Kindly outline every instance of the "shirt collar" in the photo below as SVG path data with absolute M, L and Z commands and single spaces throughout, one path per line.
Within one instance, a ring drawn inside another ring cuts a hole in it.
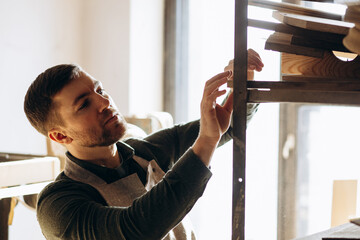
M 142 181 L 144 181 L 144 174 L 141 167 L 140 168 L 132 158 L 135 152 L 133 148 L 127 144 L 119 141 L 116 144 L 118 151 L 118 153 L 122 161 L 119 167 L 115 168 L 109 168 L 78 159 L 72 155 L 67 150 L 66 155 L 69 159 L 77 164 L 83 168 L 91 172 L 104 180 L 108 183 L 110 183 L 122 178 L 128 176 L 133 173 L 137 173 Z M 146 172 L 145 175 L 146 177 Z

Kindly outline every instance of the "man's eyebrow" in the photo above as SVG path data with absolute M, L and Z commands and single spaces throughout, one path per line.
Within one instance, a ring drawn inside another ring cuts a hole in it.
M 79 94 L 81 95 L 77 96 L 72 105 L 75 106 L 76 106 L 81 99 L 89 95 L 88 91 L 87 93 Z
M 87 92 L 82 94 L 81 94 L 78 96 L 77 96 L 72 105 L 75 106 L 76 106 L 81 99 L 89 95 L 91 93 Z M 94 89 L 96 90 L 101 84 L 101 82 L 99 81 L 94 81 Z

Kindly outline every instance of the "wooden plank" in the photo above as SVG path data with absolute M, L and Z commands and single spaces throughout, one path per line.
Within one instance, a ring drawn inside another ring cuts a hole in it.
M 254 81 L 247 81 L 247 89 L 286 89 L 293 90 L 291 89 L 300 90 L 317 90 L 340 91 L 360 91 L 360 79 L 345 79 L 318 77 L 308 77 L 300 75 L 287 75 L 283 77 L 283 81 L 262 81 L 258 80 Z M 233 81 L 229 80 L 227 84 L 229 88 L 233 88 Z
M 330 13 L 325 11 L 317 10 L 312 8 L 304 7 L 294 4 L 281 2 L 277 2 L 266 0 L 249 0 L 249 5 L 255 6 L 277 10 L 284 12 L 292 13 L 310 16 L 320 17 L 328 19 L 340 20 L 344 17 L 343 16 L 339 14 Z
M 293 35 L 289 34 L 275 32 L 271 35 L 268 38 L 265 44 L 265 49 L 270 50 L 288 53 L 318 58 L 322 58 L 324 54 L 324 50 L 322 49 L 308 47 L 300 46 L 293 44 L 292 45 L 292 41 Z
M 296 199 L 298 189 L 296 176 L 298 163 L 297 152 L 298 144 L 294 144 L 292 149 L 292 143 L 297 142 L 296 137 L 298 133 L 297 121 L 298 117 L 300 104 L 291 103 L 293 104 L 280 104 L 279 125 L 279 152 L 278 175 L 278 197 L 277 228 L 277 240 L 285 240 L 292 239 L 296 236 L 297 220 L 297 197 Z
M 299 28 L 288 25 L 281 23 L 275 23 L 263 21 L 259 20 L 249 19 L 248 24 L 249 26 L 254 27 L 265 29 L 272 30 L 276 32 L 290 34 L 293 36 L 288 40 L 290 45 L 294 45 L 313 48 L 319 49 L 332 50 L 347 52 L 350 51 L 344 46 L 343 41 L 345 35 L 315 31 Z
M 316 31 L 333 33 L 346 35 L 350 31 L 348 30 L 356 25 L 352 23 L 341 21 L 328 19 L 310 16 L 305 16 L 296 14 L 292 14 L 275 11 L 272 16 L 276 19 L 285 24 L 297 27 Z
M 334 42 L 314 39 L 314 38 L 305 37 L 300 35 L 293 35 L 291 42 L 292 45 L 307 47 L 319 49 L 330 50 L 345 52 L 349 52 L 348 48 L 345 47 L 342 41 L 338 42 Z
M 332 52 L 324 51 L 324 58 L 318 58 L 314 57 L 297 55 L 285 53 L 282 53 L 282 57 L 281 70 L 283 74 L 290 74 L 310 76 L 334 77 L 343 78 L 360 78 L 360 56 L 351 61 L 343 61 L 334 56 Z
M 7 198 L 3 199 L 0 199 L 0 240 L 8 240 L 8 222 L 9 214 L 10 210 L 11 198 Z
M 287 102 L 310 103 L 334 104 L 345 105 L 360 105 L 360 92 L 348 92 L 326 91 L 316 91 L 318 92 L 310 91 L 295 91 L 281 90 L 278 89 L 274 90 L 265 91 L 257 90 L 248 90 L 248 102 L 258 103 L 267 102 Z
M 359 83 L 360 79 L 354 78 L 346 78 L 330 77 L 314 76 L 294 75 L 289 75 L 285 74 L 283 75 L 282 76 L 282 80 L 285 81 L 304 82 L 314 82 L 312 83 L 319 82 L 338 83 L 342 84 L 340 85 L 353 84 Z
M 332 206 L 331 215 L 331 228 L 336 226 L 347 223 L 351 217 L 356 215 L 357 188 L 357 180 L 334 180 L 333 183 Z M 360 229 L 360 225 L 358 228 Z M 359 236 L 360 238 L 360 231 Z
M 43 188 L 51 182 L 52 181 L 49 181 L 45 182 L 31 184 L 23 185 L 12 187 L 4 188 L 0 188 L 0 199 L 4 198 L 20 196 L 26 195 L 35 194 L 39 193 Z
M 58 158 L 54 157 L 42 157 L 44 158 L 39 158 L 19 160 L 13 161 L 0 162 L 0 187 L 5 187 L 40 182 L 54 180 L 60 171 L 60 164 Z
M 326 81 L 320 82 L 284 82 L 280 81 L 276 82 L 270 81 L 248 81 L 247 85 L 248 89 L 269 89 L 271 90 L 276 89 L 293 90 L 322 91 L 360 91 L 360 79 L 355 82 L 324 82 Z
M 238 109 L 233 112 L 233 156 L 232 203 L 232 240 L 245 240 L 245 198 L 246 176 L 246 120 L 247 116 L 246 111 L 247 107 L 247 92 L 246 88 L 247 72 L 247 14 L 248 0 L 235 0 L 235 33 L 234 66 L 234 86 L 233 90 L 234 94 L 234 109 Z
M 308 38 L 314 39 L 315 40 L 324 41 L 330 43 L 335 43 L 341 45 L 342 45 L 342 41 L 345 36 L 344 34 L 339 34 L 323 32 L 315 31 L 296 27 L 281 23 L 277 23 L 264 21 L 255 19 L 248 19 L 248 26 L 270 30 L 278 32 L 290 34 L 298 36 L 302 36 Z

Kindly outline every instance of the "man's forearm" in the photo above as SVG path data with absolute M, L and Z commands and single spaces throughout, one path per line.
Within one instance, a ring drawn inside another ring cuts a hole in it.
M 214 152 L 218 144 L 218 142 L 210 141 L 200 136 L 196 139 L 196 140 L 192 148 L 194 152 L 200 159 L 205 165 L 205 166 L 209 167 L 210 165 L 211 159 Z

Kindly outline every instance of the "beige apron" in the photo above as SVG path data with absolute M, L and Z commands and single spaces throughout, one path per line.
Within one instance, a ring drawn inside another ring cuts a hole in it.
M 98 191 L 106 201 L 109 206 L 129 207 L 134 200 L 148 191 L 162 179 L 165 174 L 158 165 L 155 160 L 149 161 L 137 156 L 133 156 L 133 159 L 142 167 L 147 171 L 147 180 L 145 188 L 141 181 L 135 173 L 112 183 L 108 184 L 103 180 L 91 172 L 79 166 L 69 159 L 66 159 L 64 173 L 70 178 L 76 181 L 82 182 L 90 185 L 97 189 Z M 191 223 L 187 217 L 186 217 L 166 235 L 162 240 L 196 240 Z

